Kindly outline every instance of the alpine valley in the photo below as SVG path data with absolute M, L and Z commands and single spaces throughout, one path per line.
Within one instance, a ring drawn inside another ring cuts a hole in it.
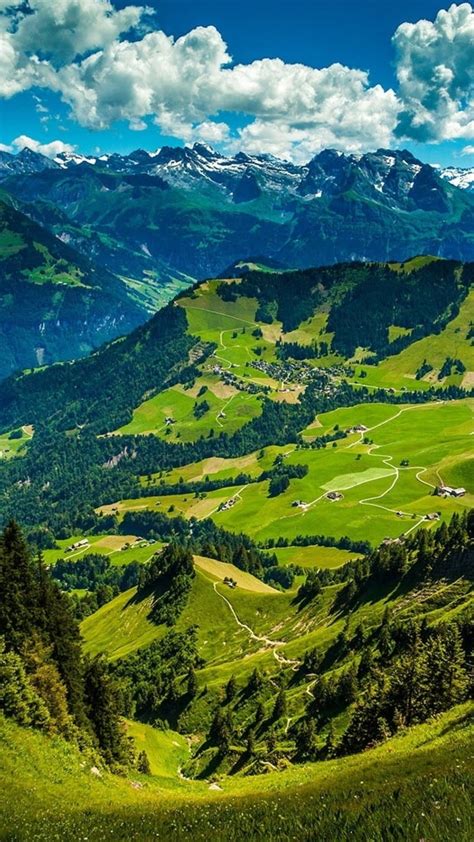
M 190 147 L 164 147 L 154 154 L 139 150 L 128 155 L 113 154 L 90 157 L 64 152 L 52 159 L 26 148 L 16 155 L 0 151 L 0 334 L 2 341 L 0 377 L 18 370 L 85 355 L 104 342 L 129 331 L 194 281 L 223 274 L 236 260 L 249 259 L 283 270 L 357 261 L 403 261 L 422 253 L 466 262 L 474 259 L 474 202 L 472 170 L 431 168 L 406 151 L 381 150 L 363 155 L 342 154 L 328 148 L 301 167 L 266 155 L 225 157 L 204 143 Z
M 223 159 L 205 147 L 88 161 L 62 157 L 44 166 L 33 156 L 3 157 L 3 304 L 27 315 L 6 337 L 16 366 L 28 366 L 0 382 L 0 591 L 0 720 L 1 752 L 0 825 L 4 839 L 234 840 L 472 839 L 473 768 L 472 673 L 474 546 L 474 477 L 472 447 L 474 395 L 472 205 L 471 195 L 404 153 L 382 152 L 357 158 L 324 152 L 303 169 L 266 158 Z M 73 356 L 144 321 L 83 359 L 46 365 L 49 359 Z M 44 355 L 34 369 L 38 324 Z M 77 345 L 60 344 L 69 324 Z M 60 300 L 61 317 L 47 318 Z M 150 318 L 145 314 L 176 293 Z

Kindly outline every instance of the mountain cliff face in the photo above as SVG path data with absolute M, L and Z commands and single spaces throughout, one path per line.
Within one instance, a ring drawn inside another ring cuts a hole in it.
M 85 355 L 104 342 L 130 330 L 145 318 L 144 312 L 130 300 L 125 285 L 110 272 L 99 270 L 82 256 L 24 215 L 5 203 L 0 203 L 0 377 L 6 377 L 12 370 L 36 366 Z

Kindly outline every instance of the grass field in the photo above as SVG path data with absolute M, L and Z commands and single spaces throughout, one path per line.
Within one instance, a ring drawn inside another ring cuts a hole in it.
M 11 433 L 16 431 L 9 431 L 0 435 L 0 459 L 10 459 L 16 456 L 20 456 L 25 454 L 28 442 L 33 436 L 33 428 L 29 425 L 28 425 L 21 428 L 21 437 L 17 438 L 11 438 Z
M 452 513 L 474 505 L 474 478 L 471 471 L 472 461 L 473 399 L 459 401 L 400 406 L 366 404 L 336 410 L 320 416 L 303 434 L 309 439 L 338 427 L 345 430 L 362 423 L 368 429 L 362 433 L 353 433 L 333 446 L 317 450 L 279 449 L 287 454 L 288 464 L 306 464 L 309 472 L 303 479 L 292 479 L 286 492 L 276 497 L 268 497 L 268 481 L 243 486 L 223 488 L 207 493 L 202 500 L 188 494 L 127 500 L 101 509 L 108 512 L 117 507 L 119 513 L 133 509 L 157 507 L 170 514 L 201 518 L 211 516 L 217 524 L 233 531 L 245 531 L 256 539 L 285 537 L 291 539 L 300 534 L 322 534 L 380 543 L 386 537 L 395 537 L 421 525 L 428 526 L 423 516 L 439 511 L 441 518 L 448 519 Z M 202 463 L 178 469 L 171 478 L 201 476 L 204 470 L 212 477 L 212 467 L 231 476 L 248 469 L 260 473 L 258 455 L 254 454 L 241 460 L 230 460 Z M 468 490 L 466 497 L 445 499 L 433 496 L 434 487 L 442 483 L 460 483 Z M 333 503 L 326 496 L 329 491 L 339 491 L 344 497 Z M 231 509 L 220 510 L 218 506 L 231 498 L 237 500 Z M 274 456 L 269 448 L 265 460 Z M 305 505 L 294 506 L 298 500 Z
M 257 792 L 254 777 L 228 779 L 219 788 L 210 789 L 208 782 L 172 781 L 166 774 L 175 760 L 157 760 L 163 774 L 157 781 L 136 775 L 130 780 L 103 772 L 100 778 L 90 773 L 93 761 L 85 762 L 72 746 L 0 719 L 3 760 L 0 776 L 0 830 L 2 838 L 28 842 L 35 839 L 68 842 L 84 839 L 94 842 L 108 838 L 123 840 L 213 840 L 224 842 L 262 839 L 281 842 L 333 839 L 344 842 L 355 839 L 386 840 L 417 840 L 470 842 L 473 835 L 473 733 L 472 704 L 456 708 L 432 722 L 414 728 L 383 745 L 357 756 L 290 768 L 285 773 L 271 773 L 260 777 Z
M 277 556 L 280 565 L 285 566 L 292 564 L 301 566 L 306 569 L 333 569 L 338 567 L 359 556 L 355 553 L 331 547 L 311 546 L 297 547 L 299 546 L 289 546 L 291 547 L 276 548 L 268 551 Z
M 176 780 L 181 766 L 188 759 L 189 749 L 185 738 L 177 732 L 160 730 L 143 723 L 130 720 L 126 720 L 127 734 L 133 738 L 137 752 L 145 750 L 150 763 L 151 773 L 153 777 Z
M 143 542 L 145 546 L 140 546 L 137 542 L 137 536 L 131 535 L 76 535 L 66 539 L 60 539 L 56 541 L 58 548 L 43 550 L 43 556 L 46 564 L 51 565 L 61 559 L 72 562 L 92 553 L 96 553 L 109 556 L 112 565 L 122 566 L 135 561 L 143 563 L 149 560 L 153 554 L 159 550 L 162 545 L 158 541 L 151 544 Z M 87 537 L 88 545 L 70 552 L 66 551 L 69 546 L 80 541 Z
M 252 607 L 252 596 L 266 600 L 273 607 L 275 598 L 280 602 L 283 595 L 249 574 L 239 570 L 232 565 L 197 556 L 195 560 L 197 574 L 194 580 L 189 601 L 178 621 L 176 628 L 184 630 L 195 624 L 199 627 L 199 644 L 205 658 L 220 658 L 234 650 L 240 651 L 243 641 L 248 640 L 248 634 L 240 629 L 228 605 L 242 602 L 241 595 Z M 164 635 L 168 629 L 163 626 L 157 626 L 150 620 L 151 598 L 137 599 L 135 588 L 123 593 L 84 620 L 81 626 L 86 648 L 91 654 L 106 652 L 111 659 L 122 657 Z M 234 591 L 222 583 L 225 576 L 235 579 L 237 587 Z
M 235 565 L 222 562 L 201 556 L 194 556 L 195 567 L 211 576 L 216 581 L 221 582 L 225 577 L 232 578 L 240 589 L 255 593 L 275 593 L 274 589 L 252 575 L 235 567 Z
M 245 423 L 261 413 L 261 403 L 257 396 L 241 392 L 231 387 L 223 388 L 216 377 L 200 378 L 196 388 L 186 391 L 179 384 L 140 404 L 134 411 L 132 421 L 115 432 L 119 434 L 156 434 L 170 441 L 196 441 L 199 437 L 208 435 L 210 429 L 214 429 L 217 434 L 221 429 L 231 435 Z M 195 407 L 205 403 L 210 407 L 198 418 L 195 414 Z M 208 390 L 201 397 L 197 397 L 200 387 L 204 387 Z
M 155 484 L 160 477 L 168 484 L 175 484 L 181 481 L 192 482 L 203 480 L 208 477 L 212 479 L 233 479 L 243 472 L 254 478 L 259 476 L 262 472 L 271 468 L 276 457 L 281 454 L 286 454 L 294 450 L 295 444 L 290 444 L 283 446 L 270 446 L 263 449 L 263 456 L 260 451 L 253 452 L 241 457 L 233 458 L 211 457 L 165 472 L 151 474 L 151 479 Z M 148 476 L 142 476 L 139 481 L 146 486 L 149 480 Z
M 431 385 L 437 386 L 454 384 L 472 388 L 474 372 L 474 347 L 467 338 L 474 311 L 474 291 L 471 291 L 461 305 L 458 315 L 439 333 L 414 342 L 401 352 L 382 361 L 376 366 L 356 366 L 355 380 L 365 385 L 413 389 L 427 388 Z M 463 374 L 453 374 L 439 382 L 438 374 L 447 357 L 461 360 L 467 371 Z M 433 367 L 432 371 L 425 375 L 422 380 L 415 380 L 416 372 L 425 360 Z M 361 371 L 365 372 L 365 377 L 360 377 Z

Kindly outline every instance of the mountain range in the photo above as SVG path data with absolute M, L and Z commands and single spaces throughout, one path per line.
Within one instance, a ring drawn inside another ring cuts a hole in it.
M 328 148 L 303 167 L 265 155 L 226 157 L 205 144 L 195 144 L 192 148 L 164 147 L 153 154 L 140 149 L 128 155 L 113 154 L 90 157 L 62 152 L 53 160 L 26 148 L 16 155 L 0 152 L 0 197 L 3 209 L 0 224 L 0 284 L 2 333 L 5 350 L 1 376 L 17 368 L 79 356 L 132 328 L 185 287 L 197 280 L 221 274 L 237 260 L 252 258 L 283 269 L 327 265 L 340 262 L 405 260 L 420 253 L 466 261 L 474 259 L 474 201 L 472 171 L 451 169 L 443 172 L 421 162 L 408 151 L 381 150 L 363 155 L 346 155 Z M 45 240 L 58 256 L 53 259 L 35 245 Z M 65 273 L 59 260 L 62 255 L 71 269 Z

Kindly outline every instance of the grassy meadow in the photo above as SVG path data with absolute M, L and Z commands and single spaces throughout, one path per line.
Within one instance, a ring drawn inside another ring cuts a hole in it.
M 94 761 L 85 762 L 72 746 L 57 738 L 52 740 L 1 718 L 0 731 L 4 760 L 0 774 L 0 827 L 3 838 L 26 842 L 48 840 L 64 842 L 86 838 L 92 842 L 111 837 L 120 840 L 214 840 L 226 842 L 241 840 L 312 840 L 316 839 L 359 840 L 414 842 L 423 838 L 438 842 L 455 839 L 461 842 L 472 840 L 474 800 L 472 754 L 473 740 L 472 705 L 464 705 L 394 738 L 384 745 L 352 757 L 295 767 L 283 773 L 271 773 L 260 777 L 257 790 L 254 776 L 228 779 L 213 787 L 208 781 L 171 781 L 167 773 L 180 762 L 181 747 L 180 738 L 165 732 L 151 738 L 146 728 L 130 724 L 131 731 L 150 752 L 155 777 L 146 779 L 137 774 L 132 779 L 113 776 L 104 770 L 97 775 L 90 772 Z
M 190 493 L 178 495 L 146 497 L 123 501 L 101 508 L 105 513 L 116 509 L 120 517 L 125 511 L 156 507 L 170 515 L 201 518 L 212 517 L 217 524 L 232 531 L 241 531 L 244 523 L 246 532 L 258 541 L 284 536 L 290 540 L 301 534 L 325 534 L 339 538 L 346 535 L 355 540 L 368 540 L 375 545 L 387 537 L 397 537 L 421 525 L 429 527 L 424 515 L 438 512 L 441 519 L 449 519 L 452 513 L 474 505 L 472 465 L 473 399 L 413 405 L 364 404 L 335 410 L 317 417 L 302 433 L 308 441 L 337 429 L 348 430 L 359 424 L 368 428 L 363 433 L 353 433 L 324 449 L 266 448 L 263 457 L 256 453 L 237 459 L 210 459 L 180 468 L 161 477 L 164 482 L 189 481 L 206 477 L 233 478 L 243 471 L 255 477 L 270 466 L 278 452 L 284 454 L 290 464 L 306 464 L 309 472 L 303 479 L 291 479 L 288 490 L 276 497 L 268 497 L 268 480 L 235 487 L 224 487 L 197 497 Z M 467 487 L 467 495 L 458 499 L 433 497 L 434 488 L 441 483 Z M 334 503 L 325 496 L 332 491 L 339 491 L 344 497 Z M 237 501 L 230 509 L 219 510 L 220 506 L 232 497 Z

